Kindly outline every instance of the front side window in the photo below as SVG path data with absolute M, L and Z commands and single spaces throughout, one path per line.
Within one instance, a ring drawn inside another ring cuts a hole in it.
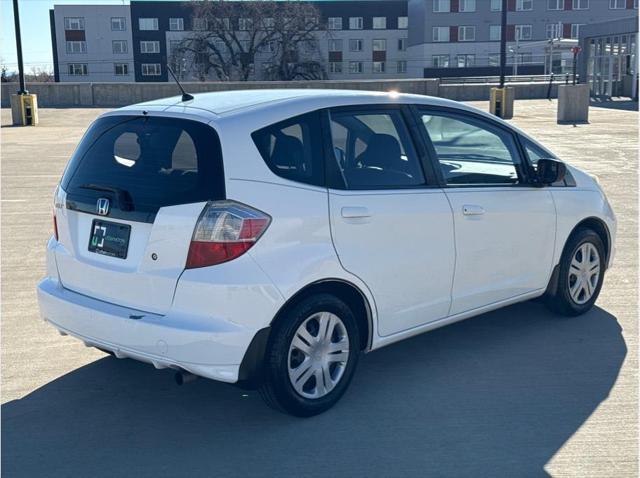
M 525 138 L 519 137 L 527 155 L 528 159 L 531 164 L 535 166 L 539 159 L 558 159 L 550 152 L 540 147 L 529 140 Z
M 261 156 L 271 171 L 278 176 L 292 181 L 321 186 L 324 182 L 324 175 L 320 129 L 319 113 L 314 112 L 295 117 L 257 131 L 252 134 L 252 138 Z
M 340 180 L 347 189 L 376 189 L 413 187 L 425 184 L 424 174 L 412 144 L 401 114 L 399 110 L 379 110 L 371 109 L 359 111 L 335 109 L 330 111 L 330 117 L 333 157 L 329 159 L 337 169 Z
M 172 31 L 180 31 L 184 30 L 184 19 L 182 18 L 170 18 L 169 21 L 169 29 Z
M 506 185 L 517 184 L 519 180 L 517 168 L 520 162 L 515 140 L 511 134 L 482 120 L 460 114 L 435 111 L 423 111 L 421 114 L 422 122 L 435 151 L 446 184 L 452 186 L 483 185 Z
M 349 20 L 349 29 L 353 30 L 356 29 L 363 29 L 363 17 L 350 17 Z
M 114 31 L 125 31 L 126 29 L 126 21 L 125 17 L 112 17 L 111 20 L 111 30 Z
M 139 30 L 145 30 L 149 31 L 158 30 L 158 18 L 139 18 Z
M 458 40 L 461 41 L 475 41 L 475 26 L 462 26 L 458 27 Z

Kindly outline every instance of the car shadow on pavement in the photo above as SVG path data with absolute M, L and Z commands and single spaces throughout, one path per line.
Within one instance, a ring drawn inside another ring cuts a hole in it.
M 616 318 L 598 307 L 584 316 L 570 319 L 551 315 L 540 303 L 528 302 L 487 314 L 425 334 L 363 356 L 351 388 L 335 408 L 320 416 L 301 420 L 272 411 L 263 404 L 256 392 L 247 392 L 231 386 L 203 379 L 179 388 L 173 384 L 171 371 L 155 371 L 149 365 L 106 357 L 58 378 L 23 398 L 6 403 L 2 408 L 2 467 L 7 476 L 370 476 L 547 476 L 544 466 L 607 396 L 615 382 L 627 350 Z

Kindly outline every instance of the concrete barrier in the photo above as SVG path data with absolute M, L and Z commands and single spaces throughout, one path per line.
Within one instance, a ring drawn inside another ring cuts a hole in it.
M 377 91 L 387 91 L 394 90 L 400 92 L 442 97 L 460 101 L 489 100 L 490 90 L 496 84 L 440 84 L 439 79 L 399 79 L 395 80 L 344 80 L 276 82 L 204 82 L 184 83 L 185 90 L 193 93 L 247 89 L 282 88 L 308 88 L 347 89 Z M 117 107 L 150 100 L 177 95 L 178 91 L 175 83 L 27 83 L 27 90 L 38 95 L 39 105 L 43 107 Z M 525 99 L 546 98 L 548 85 L 543 83 L 519 83 L 509 85 L 514 87 L 516 99 Z M 17 91 L 18 85 L 14 83 L 1 83 L 1 107 L 9 107 L 11 94 Z M 552 87 L 552 96 L 557 97 L 557 86 Z

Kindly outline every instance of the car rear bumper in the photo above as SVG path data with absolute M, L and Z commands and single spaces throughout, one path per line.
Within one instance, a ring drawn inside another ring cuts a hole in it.
M 62 333 L 78 338 L 88 345 L 111 351 L 119 358 L 130 358 L 152 364 L 157 368 L 167 368 L 182 369 L 197 375 L 221 381 L 233 383 L 238 381 L 239 370 L 244 356 L 257 330 L 247 328 L 235 323 L 209 316 L 190 316 L 186 314 L 175 314 L 159 315 L 127 308 L 88 297 L 66 289 L 55 279 L 47 277 L 38 286 L 38 299 L 42 318 L 51 324 Z

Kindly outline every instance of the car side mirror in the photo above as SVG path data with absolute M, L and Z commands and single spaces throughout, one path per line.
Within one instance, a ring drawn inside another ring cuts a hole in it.
M 538 185 L 543 186 L 549 185 L 563 180 L 566 174 L 566 165 L 564 162 L 554 159 L 539 159 L 537 163 L 537 168 L 536 172 Z

